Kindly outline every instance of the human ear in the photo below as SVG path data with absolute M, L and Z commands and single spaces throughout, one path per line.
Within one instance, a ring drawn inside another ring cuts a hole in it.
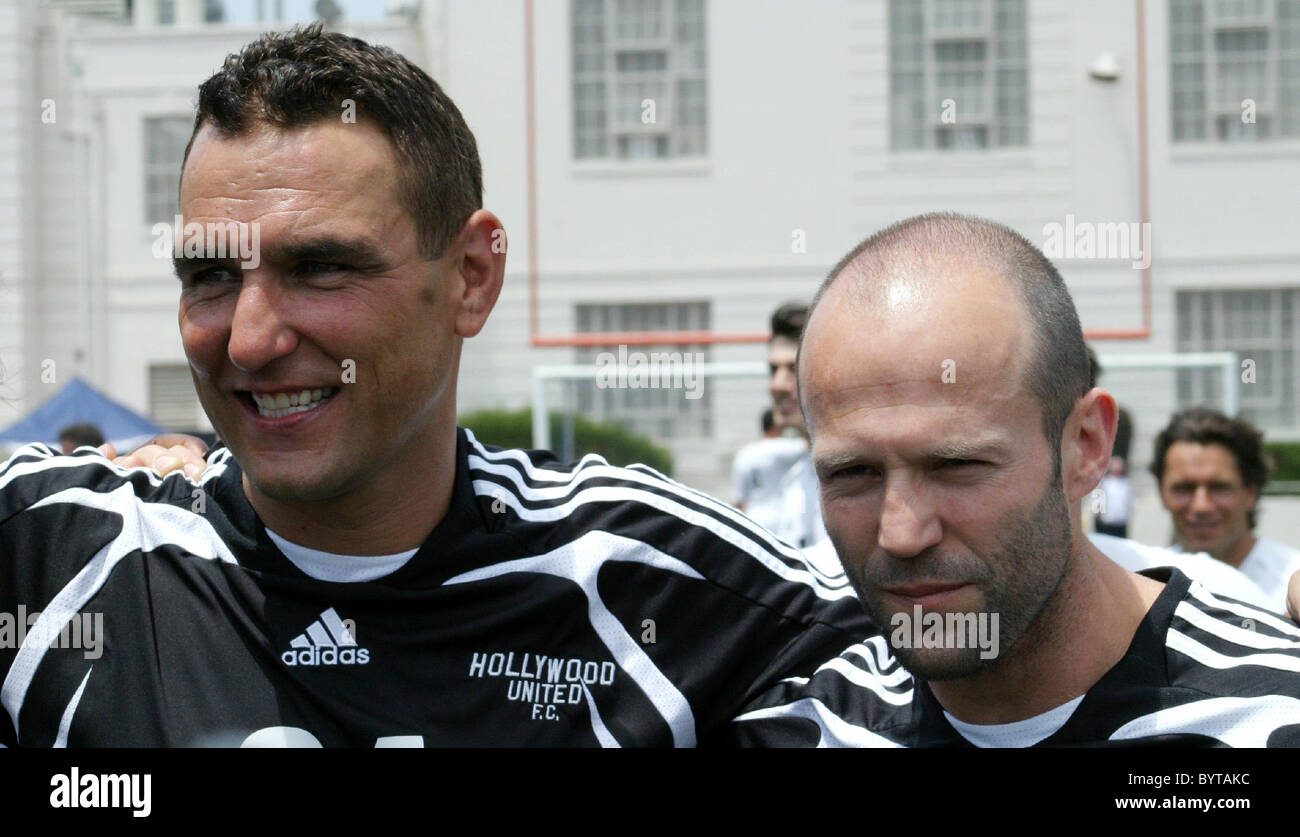
M 489 211 L 481 209 L 472 214 L 462 229 L 455 250 L 457 262 L 454 268 L 461 285 L 455 320 L 455 329 L 458 336 L 466 338 L 475 336 L 482 329 L 498 298 L 503 284 L 506 255 L 505 231 L 499 219 Z
M 1076 402 L 1075 406 L 1066 422 L 1062 438 L 1062 470 L 1066 494 L 1071 503 L 1076 502 L 1095 489 L 1106 472 L 1110 461 L 1117 429 L 1118 411 L 1114 398 L 1105 389 L 1093 388 Z

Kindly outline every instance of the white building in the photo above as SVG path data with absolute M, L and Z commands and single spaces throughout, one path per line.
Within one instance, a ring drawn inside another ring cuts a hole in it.
M 1275 437 L 1300 437 L 1300 240 L 1292 210 L 1300 185 L 1300 0 L 807 0 L 426 0 L 386 19 L 339 24 L 348 33 L 390 45 L 427 68 L 461 107 L 477 136 L 485 168 L 486 200 L 511 233 L 507 287 L 485 332 L 466 346 L 461 379 L 461 409 L 529 404 L 534 366 L 591 362 L 601 346 L 582 345 L 581 332 L 709 332 L 673 349 L 705 352 L 711 361 L 763 362 L 767 316 L 780 301 L 809 298 L 827 269 L 860 238 L 892 221 L 928 210 L 956 210 L 995 218 L 1049 247 L 1052 223 L 1073 234 L 1058 260 L 1102 355 L 1228 349 L 1254 361 L 1255 382 L 1241 385 L 1242 410 Z M 57 382 L 73 372 L 171 427 L 202 427 L 175 323 L 176 284 L 168 262 L 151 257 L 152 224 L 172 217 L 179 157 L 189 134 L 196 85 L 263 26 L 205 21 L 201 0 L 136 0 L 129 13 L 121 3 L 0 0 L 0 100 L 15 116 L 0 145 L 0 358 L 6 370 L 0 425 L 9 424 L 55 390 L 42 376 L 52 360 Z M 767 392 L 761 378 L 712 380 L 698 401 L 672 390 L 586 390 L 582 413 L 625 418 L 674 447 L 678 478 L 724 495 L 731 453 L 755 434 Z M 1216 372 L 1113 371 L 1104 380 L 1137 417 L 1134 465 L 1145 466 L 1152 436 L 1181 401 L 1220 398 Z M 1144 257 L 1117 236 L 1146 222 L 1153 241 L 1149 271 L 1132 266 Z M 1100 225 L 1104 253 L 1083 252 L 1085 226 Z

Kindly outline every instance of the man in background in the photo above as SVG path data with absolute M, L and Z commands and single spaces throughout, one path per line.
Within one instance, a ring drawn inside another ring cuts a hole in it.
M 779 525 L 784 508 L 784 498 L 781 491 L 782 478 L 797 459 L 806 455 L 807 445 L 803 437 L 784 437 L 774 419 L 774 410 L 770 408 L 763 411 L 761 423 L 763 433 L 761 438 L 742 447 L 734 459 L 732 475 L 732 503 L 765 528 L 773 529 Z
M 1262 588 L 1271 604 L 1280 611 L 1285 608 L 1287 586 L 1292 573 L 1300 570 L 1300 551 L 1282 543 L 1255 535 L 1260 494 L 1270 475 L 1261 432 L 1243 419 L 1231 419 L 1217 411 L 1195 406 L 1176 413 L 1157 437 L 1151 469 L 1159 484 L 1162 504 L 1169 511 L 1174 528 L 1174 550 L 1207 553 L 1227 565 L 1237 568 Z
M 1134 503 L 1134 495 L 1131 483 L 1125 474 L 1125 461 L 1117 456 L 1112 456 L 1106 475 L 1099 486 L 1102 502 L 1095 516 L 1095 528 L 1098 533 L 1127 539 L 1128 526 Z
M 70 454 L 76 449 L 83 446 L 98 447 L 104 443 L 104 437 L 98 427 L 91 423 L 78 423 L 63 428 L 59 434 L 59 441 L 63 454 Z
M 795 369 L 799 344 L 808 315 L 808 305 L 791 302 L 779 306 L 772 316 L 770 326 L 772 335 L 768 343 L 769 388 L 776 422 L 786 434 L 796 436 L 803 446 L 802 453 L 791 461 L 781 479 L 779 490 L 782 499 L 776 523 L 769 528 L 784 540 L 804 550 L 823 544 L 827 539 L 818 498 L 816 477 L 807 448 L 807 433 L 799 403 L 798 385 Z

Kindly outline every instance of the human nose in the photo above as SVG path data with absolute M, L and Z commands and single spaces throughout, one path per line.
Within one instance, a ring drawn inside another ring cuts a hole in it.
M 1191 513 L 1209 514 L 1215 512 L 1215 506 L 1211 498 L 1209 486 L 1201 485 L 1196 488 L 1193 494 L 1189 509 Z
M 770 385 L 772 391 L 776 393 L 785 394 L 793 394 L 796 388 L 796 377 L 793 370 L 785 367 L 780 367 L 772 375 Z
M 900 477 L 891 477 L 886 480 L 878 537 L 878 546 L 891 555 L 902 557 L 911 557 L 940 542 L 942 538 L 942 527 L 932 504 L 926 496 L 923 487 L 916 485 L 915 481 Z
M 252 280 L 246 276 L 238 296 L 232 321 L 228 352 L 232 363 L 242 371 L 253 372 L 260 370 L 275 360 L 293 352 L 297 344 L 297 335 L 283 317 L 284 301 L 271 282 Z

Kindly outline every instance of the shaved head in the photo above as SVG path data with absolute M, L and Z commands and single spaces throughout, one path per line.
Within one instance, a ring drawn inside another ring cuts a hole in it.
M 935 682 L 979 677 L 1007 654 L 1032 657 L 1035 648 L 1056 642 L 1067 608 L 1057 597 L 1083 544 L 1072 508 L 1100 477 L 1100 457 L 1111 455 L 1113 398 L 1089 387 L 1088 357 L 1075 309 L 1058 272 L 1032 245 L 1007 227 L 974 218 L 946 214 L 921 216 L 898 223 L 867 239 L 835 267 L 818 293 L 805 327 L 798 364 L 799 386 L 826 528 L 856 592 L 879 626 L 906 623 L 918 614 L 996 614 L 1000 629 L 993 658 L 967 641 L 917 645 L 891 634 L 891 649 L 914 675 Z
M 827 293 L 843 284 L 844 298 L 868 312 L 893 309 L 928 298 L 935 290 L 935 283 L 962 271 L 953 270 L 958 266 L 970 267 L 972 273 L 996 276 L 1007 282 L 1021 303 L 1022 311 L 1006 313 L 1029 326 L 1028 355 L 1020 364 L 1026 387 L 1042 408 L 1043 430 L 1054 450 L 1059 447 L 1063 425 L 1078 398 L 1090 389 L 1088 354 L 1078 316 L 1062 277 L 1048 259 L 1024 237 L 1004 225 L 978 218 L 951 213 L 935 213 L 910 218 L 883 229 L 860 243 L 831 270 L 813 301 L 809 322 Z M 813 423 L 805 402 L 805 417 Z

